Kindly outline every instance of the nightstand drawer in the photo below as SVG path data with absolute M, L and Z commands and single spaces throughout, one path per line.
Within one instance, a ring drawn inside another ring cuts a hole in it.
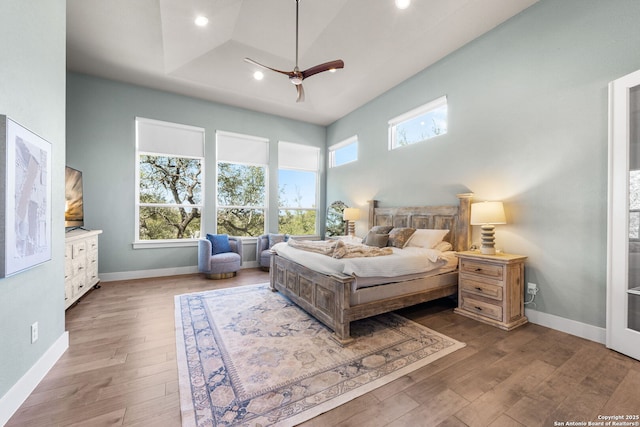
M 502 279 L 504 270 L 502 265 L 496 264 L 491 264 L 465 259 L 460 259 L 460 268 L 462 272 L 469 273 L 491 277 L 497 279 Z
M 460 279 L 459 284 L 461 288 L 460 290 L 468 293 L 481 296 L 499 301 L 502 301 L 503 297 L 503 287 L 497 285 L 484 283 L 480 281 L 474 280 L 463 275 Z
M 502 317 L 503 311 L 501 306 L 488 303 L 472 298 L 462 293 L 462 303 L 461 308 L 470 312 L 489 318 L 499 321 L 501 321 Z

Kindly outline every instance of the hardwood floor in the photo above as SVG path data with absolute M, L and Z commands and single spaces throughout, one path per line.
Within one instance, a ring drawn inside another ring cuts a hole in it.
M 529 323 L 508 333 L 453 313 L 451 301 L 445 299 L 399 311 L 405 316 L 467 344 L 465 348 L 305 423 L 304 427 L 329 426 L 551 426 L 572 421 L 598 421 L 598 415 L 640 415 L 640 362 L 611 351 L 599 344 Z M 213 281 L 194 275 L 103 283 L 102 288 L 92 291 L 67 312 L 66 325 L 70 335 L 70 347 L 6 426 L 181 426 L 175 356 L 174 295 L 217 288 L 267 282 L 269 274 L 257 269 L 246 269 L 233 279 Z

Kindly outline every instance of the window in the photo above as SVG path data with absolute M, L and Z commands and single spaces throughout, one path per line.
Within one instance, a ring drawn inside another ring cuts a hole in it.
M 278 151 L 278 162 L 279 166 L 278 181 L 279 187 L 278 200 L 279 208 L 278 229 L 279 233 L 285 233 L 293 235 L 306 235 L 317 234 L 317 195 L 319 163 L 319 148 L 285 142 L 279 142 Z
M 394 149 L 416 143 L 447 133 L 447 102 L 446 95 L 431 102 L 408 112 L 389 121 L 389 149 Z
M 636 241 L 640 240 L 640 170 L 631 170 L 629 177 L 629 239 Z
M 137 161 L 136 182 L 136 223 L 135 238 L 136 242 L 182 241 L 199 238 L 201 231 L 201 215 L 204 202 L 203 182 L 204 168 L 204 129 L 190 126 L 136 117 L 136 157 Z
M 238 236 L 258 236 L 265 233 L 267 194 L 268 139 L 219 131 L 216 134 L 217 159 L 217 233 Z
M 356 135 L 329 147 L 329 167 L 334 167 L 357 161 L 358 159 L 358 139 Z

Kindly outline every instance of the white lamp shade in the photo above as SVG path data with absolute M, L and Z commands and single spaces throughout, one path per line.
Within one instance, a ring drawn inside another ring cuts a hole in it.
M 470 225 L 496 224 L 506 224 L 506 219 L 503 204 L 502 202 L 491 202 L 487 201 L 485 202 L 473 203 L 471 206 L 471 212 Z
M 349 221 L 355 221 L 359 219 L 360 219 L 360 210 L 357 208 L 345 208 L 343 212 L 343 219 Z

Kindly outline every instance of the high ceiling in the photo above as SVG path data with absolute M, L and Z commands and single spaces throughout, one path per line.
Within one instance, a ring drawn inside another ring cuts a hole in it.
M 265 70 L 263 81 L 254 80 L 253 73 L 259 68 L 243 61 L 246 56 L 273 68 L 290 71 L 295 65 L 295 0 L 67 0 L 67 62 L 69 70 L 195 97 L 318 124 L 327 125 L 357 108 L 530 6 L 538 0 L 414 0 L 406 10 L 397 9 L 393 0 L 300 0 L 299 64 L 301 69 L 336 59 L 344 60 L 345 68 L 334 73 L 322 73 L 304 80 L 305 103 L 296 103 L 296 90 L 286 76 Z M 210 20 L 206 27 L 195 26 L 194 21 L 197 15 L 204 15 Z

